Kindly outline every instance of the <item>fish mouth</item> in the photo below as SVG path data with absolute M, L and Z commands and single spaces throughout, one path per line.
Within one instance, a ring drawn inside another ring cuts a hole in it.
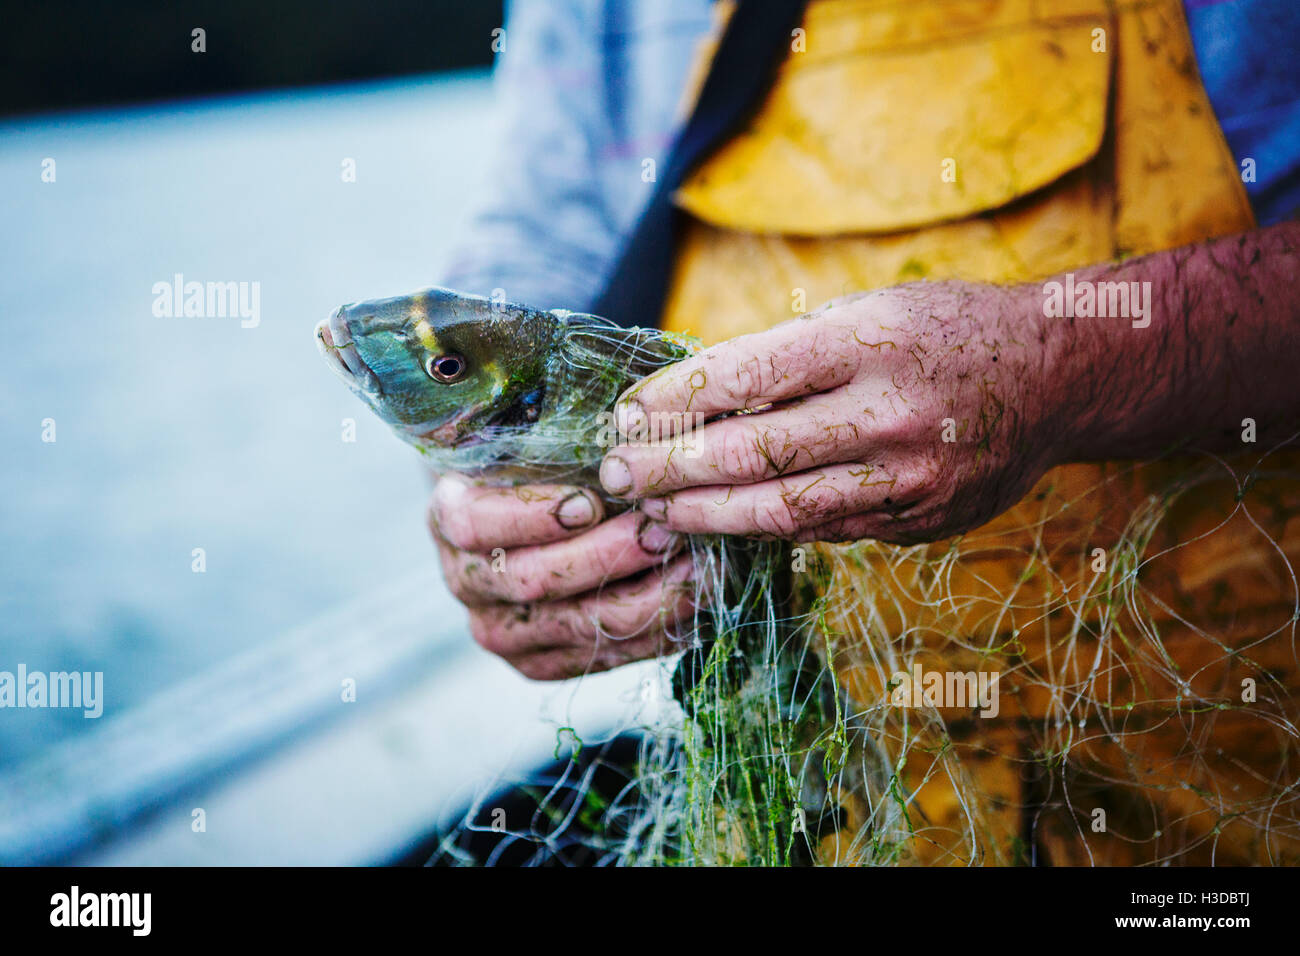
M 319 350 L 333 371 L 351 386 L 372 394 L 379 394 L 379 379 L 360 356 L 340 307 L 333 312 L 330 317 L 317 325 L 315 332 Z
M 442 448 L 456 450 L 476 447 L 493 443 L 498 430 L 523 430 L 531 427 L 537 422 L 537 413 L 529 415 L 529 408 L 535 409 L 543 391 L 540 387 L 531 393 L 539 397 L 527 402 L 519 400 L 480 421 L 476 429 L 462 434 L 464 424 L 482 416 L 488 406 L 483 403 L 463 407 L 452 417 L 432 427 L 429 423 L 407 426 L 407 432 L 418 442 L 430 442 Z
M 441 448 L 451 450 L 472 447 L 486 443 L 486 439 L 475 431 L 460 435 L 460 426 L 471 419 L 481 410 L 482 406 L 476 405 L 463 409 L 450 419 L 430 428 L 428 423 L 406 426 L 405 430 L 417 441 L 429 442 Z

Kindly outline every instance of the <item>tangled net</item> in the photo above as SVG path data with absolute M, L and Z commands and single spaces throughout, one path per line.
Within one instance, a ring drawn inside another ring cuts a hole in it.
M 1300 456 L 1294 437 L 1278 447 L 1229 459 L 1184 455 L 1138 464 L 1058 467 L 1011 511 L 959 539 L 909 548 L 868 542 L 807 547 L 701 535 L 691 540 L 698 605 L 671 682 L 679 708 L 639 727 L 634 765 L 597 784 L 612 764 L 564 727 L 558 736 L 575 754 L 529 785 L 526 818 L 501 826 L 485 797 L 444 841 L 435 862 L 492 863 L 508 845 L 529 847 L 522 862 L 568 862 L 579 845 L 585 862 L 682 865 L 915 864 L 1286 864 L 1300 861 L 1296 629 L 1300 604 L 1294 560 L 1300 551 Z M 550 432 L 529 437 L 530 462 L 594 487 L 613 400 L 634 380 L 690 352 L 690 342 L 639 329 L 632 332 L 582 319 L 556 353 L 570 401 Z M 483 834 L 493 838 L 487 858 L 468 849 Z

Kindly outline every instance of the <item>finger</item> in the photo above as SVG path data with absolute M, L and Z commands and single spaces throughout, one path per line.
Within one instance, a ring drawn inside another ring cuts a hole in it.
M 899 545 L 913 545 L 931 542 L 952 536 L 953 532 L 928 509 L 917 508 L 898 511 L 880 511 L 837 519 L 801 532 L 794 539 L 799 542 L 817 541 L 842 542 L 872 540 Z
M 522 674 L 532 680 L 545 681 L 562 680 L 605 671 L 630 663 L 675 653 L 682 647 L 663 631 L 623 641 L 598 641 L 593 648 L 567 649 L 537 652 L 508 662 Z
M 693 564 L 690 554 L 674 558 L 662 571 L 581 596 L 576 614 L 582 619 L 595 621 L 600 636 L 617 641 L 623 641 L 666 629 L 691 615 L 694 607 Z
M 669 435 L 700 416 L 706 418 L 820 392 L 848 382 L 857 370 L 860 350 L 844 347 L 852 335 L 852 327 L 820 315 L 799 317 L 760 333 L 742 336 L 715 346 L 649 376 L 625 392 L 615 409 L 620 431 L 634 440 L 653 440 Z
M 430 528 L 433 534 L 464 550 L 482 552 L 548 543 L 577 535 L 597 523 L 603 516 L 603 504 L 595 493 L 588 489 L 562 485 L 525 485 L 508 488 L 472 486 L 457 475 L 444 475 L 439 480 L 429 507 Z
M 667 497 L 644 501 L 642 507 L 646 514 L 681 533 L 718 534 L 773 537 L 792 541 L 802 532 L 842 518 L 867 512 L 901 510 L 926 493 L 924 482 L 893 475 L 882 468 L 859 464 L 840 464 L 748 485 L 694 488 L 676 492 Z
M 638 512 L 630 512 L 603 523 L 578 536 L 551 544 L 513 549 L 486 556 L 441 545 L 445 577 L 454 596 L 471 607 L 494 602 L 522 603 L 544 601 L 586 593 L 608 582 L 618 581 L 664 563 L 666 554 L 679 545 L 681 539 Z
M 684 555 L 662 570 L 573 598 L 533 604 L 493 605 L 472 610 L 470 618 L 473 637 L 485 650 L 512 661 L 538 652 L 578 649 L 589 655 L 597 641 L 619 642 L 665 630 L 689 616 L 693 607 L 690 557 Z
M 609 494 L 630 498 L 654 497 L 692 486 L 746 484 L 826 465 L 862 460 L 867 452 L 869 428 L 845 420 L 845 389 L 790 403 L 765 413 L 729 417 L 687 434 L 676 441 L 621 446 L 605 457 L 599 476 Z
M 632 637 L 613 639 L 601 630 L 590 645 L 542 650 L 510 660 L 511 664 L 527 677 L 537 680 L 565 679 L 603 671 L 637 661 L 682 651 L 686 641 L 682 625 L 692 620 L 694 608 L 690 581 L 685 580 L 676 585 L 653 581 L 647 582 L 647 589 L 659 593 L 658 607 L 636 608 L 637 600 L 620 600 L 616 616 L 625 618 L 620 624 L 596 611 L 595 616 L 602 628 L 606 625 L 620 631 L 625 626 L 638 628 Z M 674 577 L 670 570 L 664 580 Z M 609 604 L 602 598 L 602 606 Z M 687 562 L 682 568 L 690 569 Z

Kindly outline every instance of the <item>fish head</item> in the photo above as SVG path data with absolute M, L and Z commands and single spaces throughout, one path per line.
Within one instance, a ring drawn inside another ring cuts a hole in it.
M 546 383 L 547 361 L 558 325 L 554 315 L 433 287 L 411 295 L 364 301 L 341 307 L 315 329 L 319 349 L 332 368 L 366 404 L 404 438 L 420 447 L 451 449 L 483 441 L 483 434 L 494 426 L 525 424 L 534 417 Z

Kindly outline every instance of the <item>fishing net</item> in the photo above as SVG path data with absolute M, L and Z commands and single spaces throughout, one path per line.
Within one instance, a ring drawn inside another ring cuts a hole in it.
M 580 843 L 589 862 L 631 864 L 1052 864 L 1294 863 L 1300 855 L 1296 626 L 1300 611 L 1294 561 L 1300 550 L 1300 459 L 1293 440 L 1231 459 L 1176 454 L 1151 463 L 1057 468 L 1007 514 L 960 538 L 911 548 L 867 542 L 806 547 L 703 535 L 690 539 L 697 607 L 692 625 L 677 635 L 681 656 L 664 662 L 676 704 L 631 721 L 636 757 L 614 785 L 600 786 L 571 728 L 557 729 L 557 749 L 572 756 L 525 786 L 527 819 L 494 820 L 494 797 L 484 797 L 442 844 L 436 862 L 492 863 L 466 849 L 473 834 L 496 834 L 502 843 L 536 848 L 526 862 L 555 862 Z M 563 323 L 550 380 L 566 390 L 565 411 L 539 430 L 524 423 L 498 426 L 472 456 L 427 448 L 436 469 L 475 472 L 492 459 L 498 481 L 574 480 L 596 487 L 595 471 L 614 438 L 610 408 L 630 383 L 694 350 L 689 340 L 573 315 Z

